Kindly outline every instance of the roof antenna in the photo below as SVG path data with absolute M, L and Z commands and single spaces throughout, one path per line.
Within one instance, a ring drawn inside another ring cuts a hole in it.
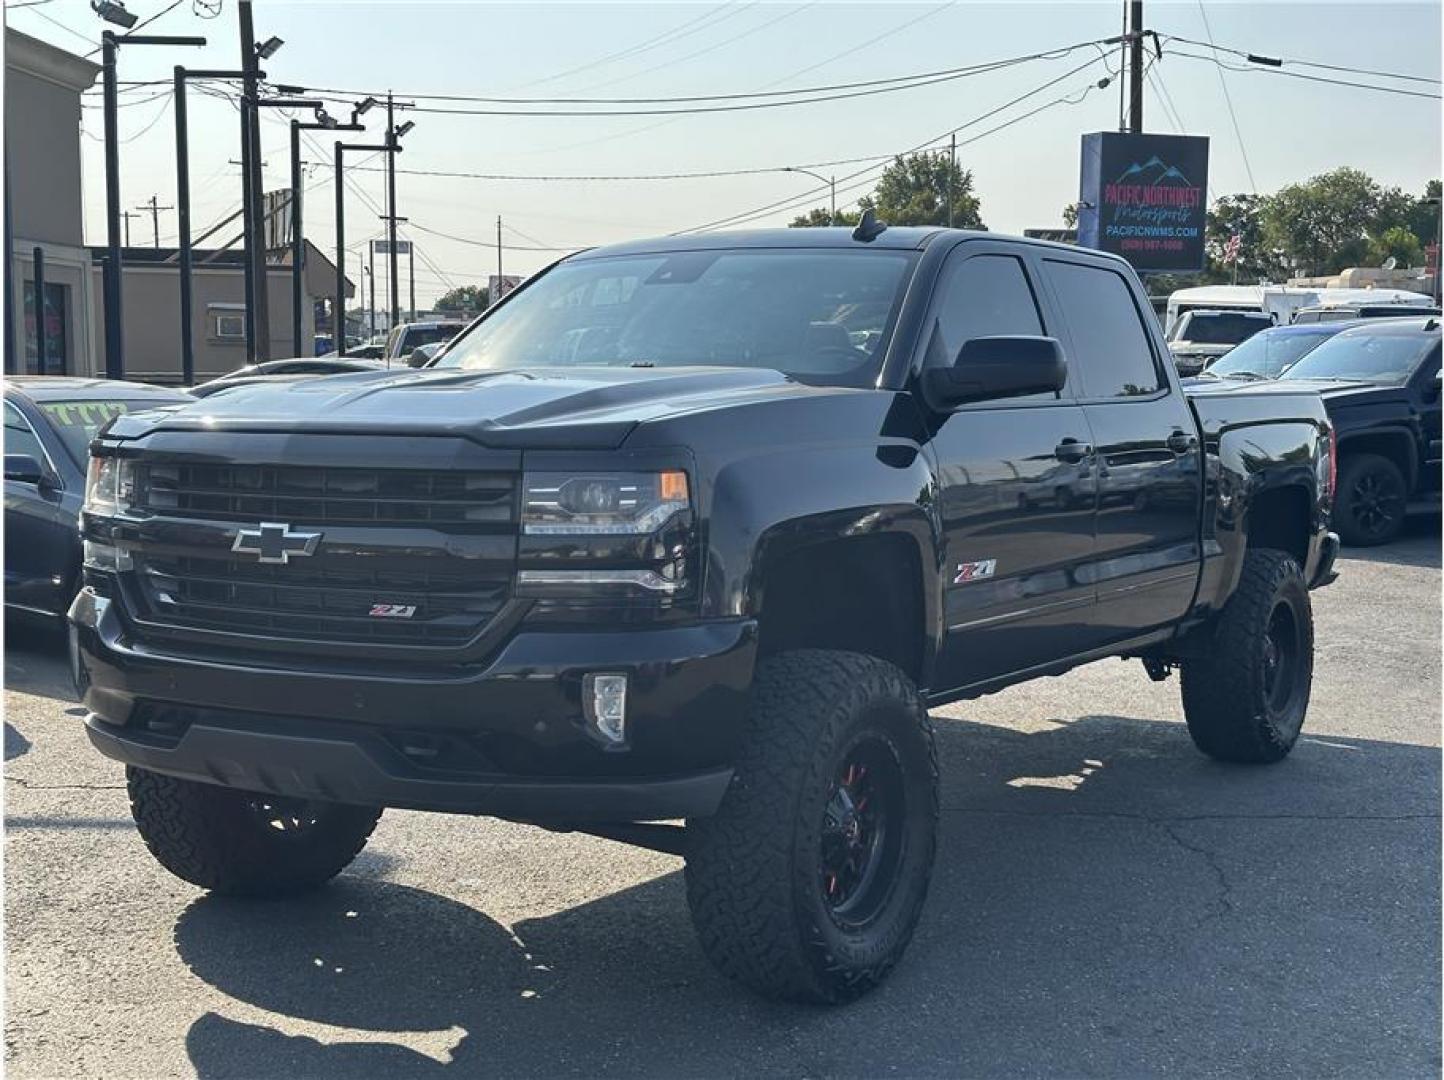
M 867 208 L 863 212 L 860 220 L 852 234 L 852 239 L 863 242 L 870 242 L 882 234 L 887 228 L 886 223 L 879 221 L 872 208 Z

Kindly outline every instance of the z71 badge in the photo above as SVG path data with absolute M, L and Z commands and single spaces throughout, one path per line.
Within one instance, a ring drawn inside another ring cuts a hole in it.
M 992 577 L 996 569 L 996 558 L 972 562 L 966 562 L 958 564 L 956 575 L 953 580 L 953 584 L 961 584 Z
M 412 618 L 417 610 L 416 605 L 386 604 L 374 604 L 371 608 L 369 614 L 372 617 L 397 618 Z

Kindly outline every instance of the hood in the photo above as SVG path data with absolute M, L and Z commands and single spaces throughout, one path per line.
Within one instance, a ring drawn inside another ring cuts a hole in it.
M 1204 356 L 1222 356 L 1237 346 L 1231 344 L 1215 344 L 1195 343 L 1184 340 L 1177 340 L 1169 344 L 1170 351 L 1177 355 Z
M 137 438 L 157 430 L 460 436 L 488 446 L 522 448 L 609 449 L 618 447 L 637 424 L 657 417 L 782 393 L 805 393 L 810 389 L 773 370 L 726 368 L 640 369 L 605 367 L 495 372 L 429 368 L 354 373 L 284 382 L 255 384 L 169 411 L 136 413 L 118 418 L 106 434 L 115 438 Z
M 1196 377 L 1182 380 L 1182 384 L 1190 393 L 1213 394 L 1224 394 L 1242 391 L 1272 393 L 1286 393 L 1308 392 L 1317 393 L 1327 401 L 1334 398 L 1363 392 L 1392 391 L 1397 392 L 1398 388 L 1390 387 L 1380 387 L 1360 382 L 1336 382 L 1325 380 L 1287 379 L 1234 379 L 1223 376 L 1214 378 Z

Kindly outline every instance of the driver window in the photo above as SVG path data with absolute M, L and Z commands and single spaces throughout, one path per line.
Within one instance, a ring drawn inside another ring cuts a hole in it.
M 43 465 L 47 460 L 44 450 L 28 422 L 14 405 L 9 402 L 4 402 L 4 453 L 30 456 Z
M 932 325 L 924 360 L 924 367 L 950 367 L 964 343 L 971 338 L 1006 335 L 1043 335 L 1045 331 L 1036 298 L 1021 259 L 997 253 L 950 259 L 943 271 L 934 304 Z M 1058 400 L 1061 395 L 1046 393 L 1009 399 L 1008 404 Z

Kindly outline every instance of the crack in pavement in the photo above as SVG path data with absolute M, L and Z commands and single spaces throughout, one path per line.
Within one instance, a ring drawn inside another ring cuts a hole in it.
M 15 783 L 28 790 L 125 790 L 126 784 L 48 784 L 38 783 L 25 778 L 6 774 L 3 778 L 7 781 Z
M 1216 853 L 1209 849 L 1197 844 L 1188 842 L 1178 832 L 1175 823 L 1163 819 L 1158 823 L 1166 834 L 1182 849 L 1197 855 L 1203 859 L 1215 877 L 1220 894 L 1216 898 L 1217 909 L 1211 913 L 1207 912 L 1199 918 L 1195 925 L 1196 930 L 1212 919 L 1223 919 L 1233 914 L 1235 910 L 1232 898 L 1233 886 Z

